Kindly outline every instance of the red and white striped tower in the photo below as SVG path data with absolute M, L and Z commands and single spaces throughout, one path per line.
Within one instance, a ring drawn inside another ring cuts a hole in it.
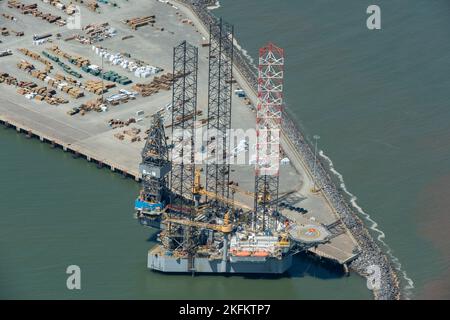
M 272 210 L 276 209 L 278 197 L 280 157 L 280 136 L 282 116 L 283 92 L 284 60 L 284 50 L 270 43 L 259 49 L 258 84 L 258 100 L 256 120 L 257 141 L 256 150 L 255 193 L 254 205 L 257 216 L 262 218 L 262 229 L 266 230 L 266 215 L 271 213 Z

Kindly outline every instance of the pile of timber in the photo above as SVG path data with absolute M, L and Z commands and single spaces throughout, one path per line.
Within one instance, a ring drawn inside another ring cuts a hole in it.
M 37 87 L 37 84 L 33 82 L 23 81 L 21 81 L 17 83 L 17 87 L 22 88 L 32 88 Z
M 124 20 L 124 23 L 131 27 L 131 29 L 136 30 L 140 27 L 143 26 L 150 24 L 153 26 L 156 20 L 155 19 L 155 15 L 151 15 L 153 16 L 135 17 L 130 19 Z
M 118 119 L 111 119 L 108 121 L 108 125 L 114 129 L 119 128 L 130 125 L 132 123 L 136 123 L 136 119 L 134 118 L 129 118 L 129 119 L 125 121 Z
M 102 98 L 98 98 L 91 100 L 83 104 L 81 104 L 80 109 L 80 114 L 83 115 L 87 112 L 91 111 L 95 111 L 100 112 L 102 111 L 101 107 L 104 105 L 103 102 Z
M 17 65 L 18 68 L 30 73 L 31 71 L 35 69 L 34 65 L 24 60 L 21 60 Z
M 5 27 L 4 27 L 0 29 L 0 34 L 3 36 L 9 36 L 9 30 Z
M 114 137 L 120 140 L 124 140 L 125 136 L 121 133 L 120 132 L 115 134 L 114 133 Z
M 58 89 L 76 99 L 77 99 L 84 96 L 84 92 L 79 88 L 68 84 L 68 83 L 61 79 L 52 78 L 47 76 L 44 80 L 45 81 L 51 86 Z
M 28 99 L 34 99 L 40 101 L 44 101 L 51 105 L 56 105 L 68 103 L 68 100 L 61 98 L 56 96 L 56 91 L 53 89 L 45 87 L 39 87 L 34 83 L 26 83 L 26 85 L 21 85 L 17 92 L 22 95 L 29 95 Z
M 74 86 L 81 87 L 82 87 L 82 83 L 78 80 L 75 79 L 67 75 L 59 74 L 61 73 L 56 73 L 55 78 L 55 79 L 60 81 L 64 81 Z
M 65 25 L 66 22 L 60 17 L 62 16 L 56 16 L 49 13 L 45 13 L 41 11 L 38 9 L 38 5 L 36 3 L 30 4 L 24 4 L 17 0 L 9 0 L 8 3 L 8 7 L 11 8 L 15 8 L 19 10 L 22 14 L 27 15 L 32 15 L 35 17 L 39 17 L 44 20 L 50 23 L 60 22 L 57 24 L 61 25 Z
M 174 77 L 172 73 L 168 72 L 160 76 L 155 76 L 150 83 L 140 83 L 136 84 L 131 88 L 141 94 L 144 97 L 150 96 L 156 93 L 160 90 L 170 90 L 171 86 L 176 79 L 182 77 L 182 74 L 178 74 Z
M 185 121 L 193 118 L 194 117 L 194 113 L 192 112 L 187 114 L 183 117 L 184 116 L 177 116 L 174 120 L 174 125 L 177 125 Z M 196 115 L 202 115 L 202 110 L 197 110 Z M 166 124 L 165 128 L 168 128 L 172 127 L 172 123 L 167 125 Z
M 41 0 L 42 2 L 47 3 L 48 3 L 53 6 L 56 7 L 56 8 L 64 11 L 66 8 L 65 4 L 64 4 L 57 0 Z
M 100 80 L 89 80 L 84 83 L 84 85 L 85 89 L 90 92 L 95 94 L 100 95 L 106 92 L 110 89 L 116 86 L 114 83 L 107 83 L 103 82 Z
M 150 96 L 158 92 L 159 91 L 156 87 L 156 85 L 152 82 L 147 84 L 143 83 L 138 83 L 134 85 L 133 85 L 132 89 L 139 93 L 144 97 Z
M 42 81 L 44 81 L 47 76 L 47 73 L 43 71 L 37 70 L 39 69 L 35 69 L 31 71 L 31 75 L 36 78 Z
M 24 36 L 24 32 L 22 31 L 16 31 L 11 29 L 5 28 L 7 27 L 2 27 L 0 30 L 0 34 L 3 36 L 9 36 L 11 32 L 12 33 L 19 37 L 22 36 Z
M 137 135 L 141 132 L 141 129 L 135 128 L 131 128 L 127 130 L 125 130 L 124 129 L 123 134 L 129 137 L 131 142 L 141 141 L 141 137 Z M 122 138 L 121 140 L 123 140 Z
M 95 0 L 75 0 L 75 2 L 83 4 L 85 6 L 90 9 L 90 10 L 95 12 L 98 7 L 97 1 Z
M 115 29 L 110 26 L 107 22 L 104 23 L 98 23 L 90 24 L 82 28 L 84 32 L 85 30 L 86 36 L 76 36 L 75 39 L 82 43 L 88 43 L 90 44 L 102 41 L 106 39 L 111 38 L 116 35 Z
M 18 83 L 17 78 L 14 77 L 9 75 L 8 73 L 0 72 L 0 83 L 4 83 L 8 85 L 12 85 L 16 86 Z
M 75 14 L 77 12 L 77 8 L 75 4 L 71 3 L 69 3 L 69 4 L 65 9 L 66 14 L 71 15 Z
M 53 88 L 58 89 L 76 99 L 85 95 L 80 89 L 70 85 L 66 82 L 53 78 L 48 75 L 48 71 L 42 71 L 37 69 L 30 63 L 24 60 L 17 64 L 18 68 L 26 71 L 30 73 L 34 77 L 46 83 Z M 64 103 L 63 101 L 58 103 Z
M 14 21 L 18 20 L 13 16 L 5 13 L 2 13 L 2 15 L 5 19 L 13 21 Z
M 69 60 L 69 62 L 77 66 L 78 67 L 88 66 L 91 64 L 89 60 L 90 59 L 85 58 L 81 56 L 73 55 L 71 55 L 61 50 L 57 45 L 54 45 L 49 48 L 48 49 L 57 55 L 65 58 Z
M 53 70 L 53 66 L 51 62 L 43 58 L 37 53 L 31 51 L 25 48 L 20 48 L 19 51 L 25 55 L 30 57 L 35 60 L 40 62 L 46 65 L 46 72 L 49 72 L 52 68 Z

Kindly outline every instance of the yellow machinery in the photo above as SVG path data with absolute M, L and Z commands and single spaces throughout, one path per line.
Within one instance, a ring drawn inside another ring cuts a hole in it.
M 194 196 L 196 195 L 201 196 L 203 195 L 209 198 L 215 199 L 219 201 L 232 206 L 232 207 L 236 206 L 244 209 L 251 210 L 252 210 L 252 208 L 242 203 L 215 194 L 204 189 L 201 185 L 201 174 L 199 169 L 196 169 L 195 173 L 193 191 Z
M 188 226 L 192 227 L 208 229 L 213 230 L 227 234 L 232 232 L 233 227 L 230 221 L 229 217 L 229 213 L 226 213 L 224 219 L 224 223 L 223 225 L 211 224 L 202 222 L 192 221 L 184 219 L 177 219 L 169 218 L 164 220 L 165 223 L 171 223 Z
M 244 190 L 235 185 L 231 184 L 230 187 L 234 193 L 237 192 L 250 196 L 254 199 L 255 193 L 250 191 Z M 266 199 L 265 199 L 267 203 L 271 201 L 270 200 L 271 198 L 269 193 L 266 193 L 265 195 Z M 263 196 L 264 195 L 260 194 L 258 196 L 258 203 L 262 203 L 263 201 Z

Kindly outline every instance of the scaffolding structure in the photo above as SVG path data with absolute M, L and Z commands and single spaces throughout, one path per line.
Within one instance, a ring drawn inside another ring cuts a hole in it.
M 232 85 L 233 45 L 233 37 L 234 31 L 233 26 L 225 22 L 221 19 L 210 25 L 209 54 L 208 104 L 207 145 L 206 184 L 206 190 L 216 196 L 208 199 L 213 205 L 215 213 L 227 207 L 227 204 L 217 199 L 228 199 L 230 195 L 229 184 L 230 165 L 228 160 L 229 152 L 229 142 L 228 133 L 231 128 L 231 107 Z
M 257 139 L 256 152 L 255 177 L 255 187 L 254 206 L 256 215 L 260 217 L 262 221 L 261 225 L 263 232 L 266 228 L 266 216 L 277 209 L 279 182 L 280 154 L 280 138 L 282 115 L 283 93 L 284 59 L 284 50 L 270 43 L 259 50 L 258 83 L 258 100 L 256 122 Z
M 171 204 L 179 207 L 183 210 L 189 210 L 193 200 L 192 191 L 195 171 L 194 152 L 195 131 L 194 124 L 196 120 L 197 108 L 197 81 L 198 59 L 198 48 L 184 41 L 173 49 L 173 73 L 174 77 L 172 97 L 172 158 L 171 185 L 172 195 Z

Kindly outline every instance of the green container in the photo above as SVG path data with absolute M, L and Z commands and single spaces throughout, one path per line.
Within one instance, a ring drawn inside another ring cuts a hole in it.
M 71 71 L 70 74 L 78 78 L 81 78 L 82 76 L 82 75 L 75 71 Z
M 123 85 L 127 85 L 133 82 L 129 79 L 127 78 L 124 79 L 122 79 L 122 80 L 118 82 Z

